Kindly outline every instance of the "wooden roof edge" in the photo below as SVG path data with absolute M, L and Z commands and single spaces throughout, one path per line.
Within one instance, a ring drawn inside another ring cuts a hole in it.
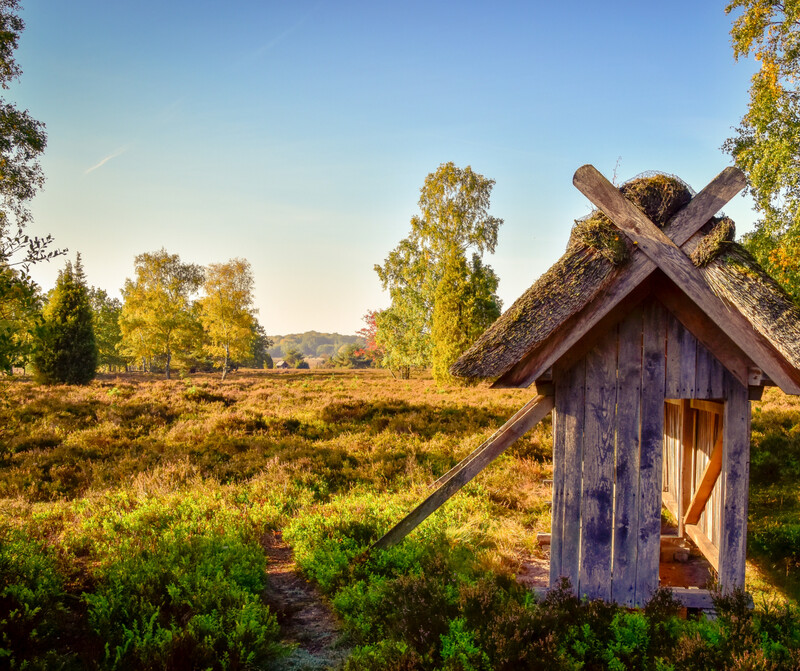
M 645 214 L 624 197 L 599 171 L 588 165 L 577 170 L 573 182 L 596 206 L 600 207 L 619 229 L 627 235 L 675 284 L 687 297 L 728 335 L 744 353 L 787 393 L 800 395 L 800 373 L 756 327 L 738 307 L 714 294 L 699 270 L 676 243 L 650 221 Z M 698 228 L 705 222 L 700 220 Z

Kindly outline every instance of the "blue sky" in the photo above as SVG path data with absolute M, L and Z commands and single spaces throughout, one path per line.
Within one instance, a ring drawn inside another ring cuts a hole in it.
M 200 265 L 244 256 L 253 264 L 260 323 L 273 335 L 313 329 L 351 333 L 361 327 L 364 312 L 389 304 L 373 269 L 407 233 L 425 176 L 449 160 L 496 180 L 491 213 L 504 219 L 496 254 L 487 259 L 500 276 L 500 295 L 507 306 L 562 254 L 573 220 L 589 212 L 589 202 L 570 184 L 575 169 L 588 162 L 620 182 L 648 169 L 678 174 L 698 191 L 731 161 L 719 148 L 744 113 L 753 63 L 733 61 L 724 2 L 471 2 L 193 1 L 23 0 L 26 28 L 16 57 L 24 72 L 7 96 L 46 124 L 49 141 L 43 164 L 47 186 L 34 200 L 32 234 L 52 233 L 58 245 L 81 252 L 89 282 L 117 295 L 126 277 L 132 277 L 134 255 L 162 248 Z M 744 233 L 756 218 L 747 199 L 740 197 L 726 209 Z M 35 268 L 34 276 L 45 289 L 51 288 L 62 260 Z

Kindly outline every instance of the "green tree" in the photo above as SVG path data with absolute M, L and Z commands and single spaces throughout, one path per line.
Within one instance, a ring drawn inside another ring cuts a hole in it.
M 178 255 L 170 255 L 163 248 L 159 251 L 138 255 L 135 259 L 136 281 L 127 279 L 123 291 L 123 303 L 120 321 L 122 335 L 121 352 L 132 359 L 141 359 L 145 368 L 150 367 L 153 360 L 159 357 L 163 360 L 166 378 L 170 378 L 173 355 L 190 355 L 197 344 L 199 325 L 192 304 L 192 296 L 202 285 L 204 278 L 203 270 L 200 266 L 182 263 Z
M 390 292 L 391 306 L 375 316 L 376 327 L 375 344 L 383 350 L 382 365 L 399 370 L 402 377 L 407 377 L 412 367 L 432 366 L 439 382 L 451 379 L 446 371 L 450 364 L 491 321 L 486 321 L 491 314 L 499 314 L 499 300 L 496 296 L 497 279 L 491 267 L 481 262 L 482 255 L 495 249 L 502 220 L 489 214 L 490 198 L 494 182 L 475 172 L 468 166 L 462 170 L 451 162 L 442 165 L 426 177 L 419 200 L 420 214 L 411 218 L 411 232 L 389 255 L 382 265 L 375 266 L 384 289 Z M 440 338 L 450 337 L 457 324 L 460 332 L 456 343 L 444 344 Z M 490 292 L 473 300 L 469 293 L 481 287 Z M 476 304 L 465 312 L 462 305 L 471 300 Z M 438 315 L 436 333 L 432 331 L 434 314 Z M 467 262 L 468 255 L 472 255 L 472 263 Z M 446 274 L 447 280 L 439 286 Z M 459 310 L 459 315 L 450 313 Z
M 43 383 L 86 384 L 95 377 L 97 365 L 97 350 L 93 324 L 94 318 L 90 303 L 89 294 L 79 254 L 74 266 L 69 262 L 59 274 L 56 284 L 43 311 L 43 321 L 38 330 L 33 359 L 36 380 Z
M 726 7 L 726 12 L 738 14 L 731 29 L 734 58 L 753 56 L 760 65 L 751 82 L 748 109 L 736 131 L 736 135 L 725 143 L 724 148 L 748 177 L 749 189 L 761 218 L 757 221 L 755 231 L 745 237 L 745 244 L 758 259 L 796 298 L 800 299 L 800 165 L 800 3 L 772 0 L 735 0 Z
M 454 382 L 448 370 L 457 359 L 500 314 L 502 305 L 496 295 L 498 280 L 491 268 L 484 266 L 478 256 L 474 254 L 470 265 L 461 255 L 453 254 L 445 258 L 443 265 L 443 273 L 437 286 L 432 319 L 431 339 L 433 343 L 432 361 L 434 378 L 440 382 Z
M 284 359 L 289 366 L 293 368 L 299 368 L 303 367 L 308 368 L 308 363 L 304 367 L 302 364 L 306 363 L 304 354 L 298 348 L 292 347 L 284 353 Z
M 51 236 L 33 238 L 24 231 L 32 218 L 26 204 L 42 185 L 44 180 L 39 159 L 46 145 L 45 126 L 31 117 L 28 111 L 22 111 L 0 96 L 0 371 L 10 372 L 12 365 L 24 365 L 30 352 L 31 334 L 38 311 L 38 289 L 28 274 L 30 265 L 63 254 L 64 250 L 50 250 Z M 21 70 L 14 57 L 25 24 L 18 14 L 21 6 L 17 0 L 0 0 L 0 86 L 7 91 L 11 82 L 21 76 Z
M 356 343 L 350 343 L 341 346 L 338 351 L 329 361 L 329 365 L 333 367 L 353 368 L 357 369 L 364 368 L 368 368 L 372 366 L 373 360 L 365 351 L 363 347 Z
M 231 359 L 244 359 L 252 352 L 255 324 L 252 293 L 254 282 L 249 262 L 243 259 L 236 258 L 224 264 L 212 264 L 207 267 L 204 287 L 206 296 L 199 301 L 200 320 L 209 340 L 206 349 L 211 356 L 222 364 L 222 379 L 224 380 L 229 370 Z
M 103 366 L 110 371 L 126 365 L 126 360 L 119 352 L 122 336 L 120 326 L 120 318 L 122 310 L 122 304 L 119 299 L 109 297 L 105 290 L 93 287 L 89 289 L 90 303 L 94 317 L 94 329 L 98 355 L 98 366 Z
M 242 365 L 251 368 L 264 368 L 271 369 L 273 366 L 273 360 L 269 353 L 269 349 L 272 345 L 272 340 L 268 337 L 264 328 L 254 316 L 253 318 L 252 337 L 250 351 L 248 355 L 241 360 Z
M 10 373 L 14 366 L 24 367 L 28 361 L 33 343 L 33 335 L 37 321 L 40 317 L 41 299 L 39 288 L 24 274 L 17 269 L 0 264 L 0 372 Z

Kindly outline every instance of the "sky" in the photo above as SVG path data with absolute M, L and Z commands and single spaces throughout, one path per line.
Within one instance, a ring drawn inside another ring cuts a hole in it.
M 425 177 L 448 160 L 495 180 L 490 213 L 504 220 L 495 254 L 485 258 L 500 277 L 499 294 L 506 308 L 563 253 L 574 220 L 590 212 L 590 202 L 571 185 L 575 169 L 589 162 L 617 184 L 651 169 L 676 174 L 698 191 L 732 161 L 720 148 L 745 113 L 753 62 L 733 60 L 725 2 L 685 0 L 657 3 L 640 1 L 498 2 L 272 1 L 22 0 L 26 28 L 16 55 L 24 74 L 4 95 L 47 125 L 48 144 L 42 163 L 47 184 L 32 202 L 31 234 L 52 234 L 56 245 L 81 254 L 88 282 L 118 297 L 126 278 L 134 278 L 134 256 L 164 248 L 184 261 L 206 265 L 242 256 L 252 264 L 259 321 L 273 335 L 314 330 L 350 334 L 362 327 L 365 312 L 389 306 L 374 269 L 408 232 Z M 746 195 L 724 208 L 741 233 L 751 229 L 756 216 Z M 63 258 L 35 266 L 32 275 L 46 291 L 53 286 Z

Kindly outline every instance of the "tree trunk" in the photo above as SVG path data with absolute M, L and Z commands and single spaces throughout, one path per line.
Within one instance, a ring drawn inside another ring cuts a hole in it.
M 226 377 L 228 371 L 229 361 L 229 346 L 226 342 L 225 351 L 225 355 L 223 364 L 222 375 L 222 380 L 224 381 Z
M 170 378 L 170 373 L 171 353 L 168 347 L 166 354 L 165 379 L 169 380 Z

